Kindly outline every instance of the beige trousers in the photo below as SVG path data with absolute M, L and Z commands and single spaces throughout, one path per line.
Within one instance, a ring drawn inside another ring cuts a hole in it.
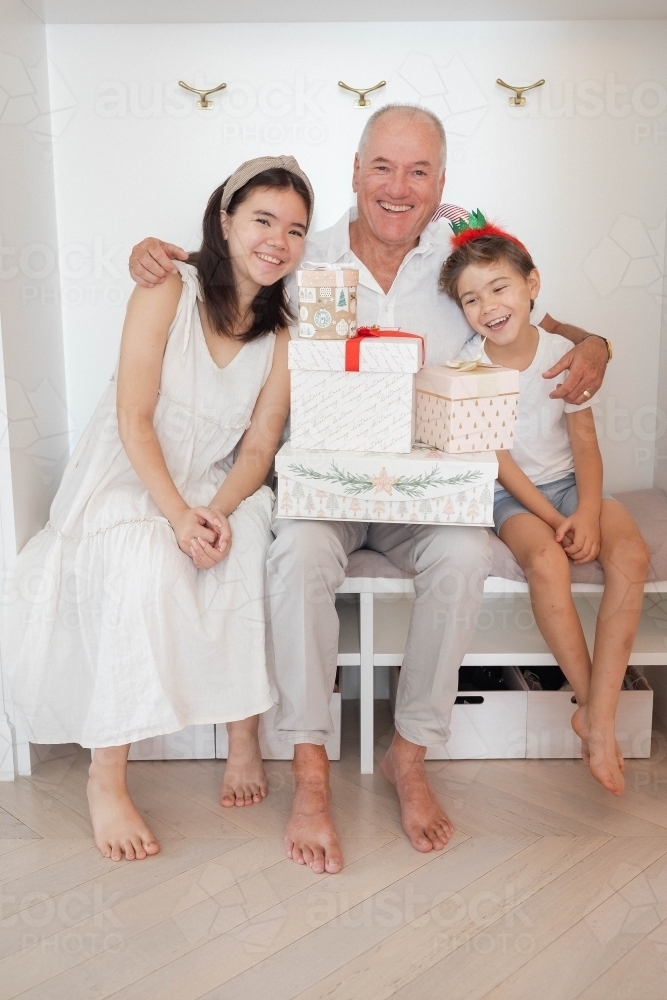
M 415 599 L 399 683 L 395 717 L 396 730 L 406 739 L 422 746 L 443 746 L 449 737 L 449 719 L 458 688 L 458 670 L 473 635 L 482 598 L 483 585 L 491 567 L 490 544 L 485 528 L 447 525 L 436 526 L 336 521 L 313 521 L 273 518 L 275 539 L 269 550 L 267 600 L 269 658 L 280 696 L 275 725 L 279 738 L 292 743 L 325 744 L 334 730 L 328 707 L 336 675 L 339 624 L 335 606 L 335 590 L 343 583 L 349 554 L 363 546 L 382 553 L 399 569 L 414 572 Z

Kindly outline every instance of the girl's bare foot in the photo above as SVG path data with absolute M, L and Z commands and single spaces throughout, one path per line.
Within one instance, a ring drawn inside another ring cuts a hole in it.
M 268 793 L 268 783 L 262 760 L 258 737 L 259 716 L 255 716 L 248 719 L 227 724 L 228 734 L 228 757 L 221 792 L 221 803 L 224 807 L 245 806 L 260 803 Z
M 589 768 L 593 777 L 609 791 L 618 796 L 622 795 L 625 789 L 625 783 L 623 775 L 625 764 L 621 750 L 615 738 L 614 720 L 590 723 L 587 706 L 581 706 L 574 713 L 571 720 L 572 728 L 582 741 L 582 758 Z
M 87 794 L 96 845 L 104 856 L 114 861 L 143 859 L 160 851 L 159 844 L 134 805 L 127 788 L 125 761 L 104 761 L 105 750 L 96 750 L 89 771 Z M 112 751 L 121 748 L 107 748 Z
M 424 762 L 425 749 L 409 742 L 396 732 L 391 745 L 381 764 L 381 770 L 387 780 L 395 786 L 400 802 L 402 825 L 414 848 L 422 852 L 442 850 L 454 832 L 454 828 L 429 785 Z

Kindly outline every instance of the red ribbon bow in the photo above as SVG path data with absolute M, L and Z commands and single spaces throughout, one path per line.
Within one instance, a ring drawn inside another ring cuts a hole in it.
M 426 353 L 423 336 L 394 330 L 382 330 L 377 326 L 372 327 L 359 327 L 354 338 L 349 338 L 345 343 L 345 371 L 352 372 L 360 372 L 360 350 L 363 340 L 370 337 L 383 338 L 402 338 L 419 339 L 422 343 L 422 354 Z

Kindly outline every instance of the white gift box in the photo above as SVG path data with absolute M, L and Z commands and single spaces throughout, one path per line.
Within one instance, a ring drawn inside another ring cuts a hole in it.
M 417 400 L 416 441 L 453 453 L 484 452 L 512 449 L 520 373 L 516 370 L 495 366 L 479 365 L 471 371 L 460 371 L 442 366 L 422 368 L 416 378 Z
M 378 337 L 365 337 L 359 344 L 359 373 L 389 373 L 402 374 L 418 372 L 423 363 L 423 341 L 421 337 Z M 289 366 L 290 370 L 344 372 L 346 368 L 346 355 L 347 343 L 342 341 L 325 340 L 313 341 L 293 339 L 289 345 Z
M 408 454 L 306 451 L 295 448 L 291 439 L 277 452 L 275 464 L 278 483 L 277 502 L 277 517 L 438 524 L 493 525 L 493 485 L 497 475 L 497 462 L 493 453 L 451 455 L 430 448 L 416 447 Z
M 359 371 L 345 371 L 346 344 L 341 342 L 292 340 L 289 345 L 289 366 L 291 370 L 291 440 L 295 448 L 369 452 L 409 453 L 413 445 L 415 429 L 415 406 L 414 373 L 419 370 L 423 359 L 423 346 L 420 338 L 369 338 L 359 343 Z

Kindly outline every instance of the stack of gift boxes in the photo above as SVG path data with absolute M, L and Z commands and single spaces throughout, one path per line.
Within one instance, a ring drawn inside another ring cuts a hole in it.
M 460 371 L 447 367 L 423 368 L 425 346 L 422 337 L 400 331 L 359 328 L 356 324 L 356 287 L 359 273 L 350 267 L 305 266 L 297 272 L 299 336 L 289 343 L 289 366 L 291 374 L 291 438 L 275 456 L 278 485 L 278 516 L 289 518 L 492 525 L 494 483 L 497 473 L 496 450 L 511 447 L 518 389 L 518 371 L 488 367 Z

